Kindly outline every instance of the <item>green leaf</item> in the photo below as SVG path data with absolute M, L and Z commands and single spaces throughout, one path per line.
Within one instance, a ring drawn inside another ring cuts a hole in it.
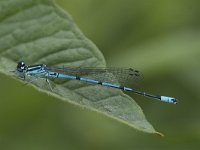
M 0 5 L 0 71 L 6 75 L 13 76 L 11 71 L 15 69 L 17 61 L 22 60 L 29 64 L 34 64 L 41 63 L 48 64 L 48 66 L 60 66 L 64 65 L 78 67 L 94 66 L 105 67 L 105 60 L 101 53 L 94 44 L 83 35 L 74 23 L 69 15 L 57 6 L 53 1 L 47 0 L 1 0 Z M 43 85 L 44 82 L 37 81 L 32 84 L 38 91 L 46 92 L 51 95 L 68 102 L 75 104 L 80 107 L 85 107 L 115 119 L 139 130 L 151 133 L 157 133 L 151 125 L 147 121 L 141 109 L 133 99 L 123 93 L 122 91 L 110 88 L 103 87 L 99 87 L 99 85 L 84 84 L 74 80 L 71 80 L 55 84 L 53 92 Z

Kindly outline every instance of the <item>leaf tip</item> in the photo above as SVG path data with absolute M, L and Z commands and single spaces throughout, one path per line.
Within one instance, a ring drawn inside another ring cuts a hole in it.
M 159 132 L 155 132 L 155 134 L 161 137 L 162 137 L 166 136 L 164 134 Z

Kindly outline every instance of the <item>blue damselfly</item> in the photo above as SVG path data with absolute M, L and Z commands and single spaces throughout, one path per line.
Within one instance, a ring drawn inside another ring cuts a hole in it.
M 124 81 L 125 77 L 128 81 L 129 79 L 130 78 L 135 79 L 133 78 L 138 78 L 140 75 L 139 71 L 133 69 L 131 68 L 127 69 L 109 68 L 111 69 L 105 68 L 78 68 L 68 67 L 52 68 L 48 68 L 45 64 L 27 65 L 26 65 L 24 61 L 19 61 L 15 71 L 18 77 L 22 78 L 25 80 L 27 76 L 30 76 L 36 78 L 45 78 L 50 87 L 51 87 L 49 80 L 50 79 L 58 78 L 71 79 L 77 80 L 93 84 L 97 84 L 103 86 L 120 89 L 121 90 L 126 91 L 130 91 L 142 96 L 153 98 L 161 101 L 176 104 L 177 102 L 176 98 L 165 96 L 160 96 L 144 92 L 131 88 L 123 86 L 121 84 L 120 80 Z M 110 75 L 106 77 L 106 73 Z M 89 76 L 90 77 L 85 77 L 85 76 Z

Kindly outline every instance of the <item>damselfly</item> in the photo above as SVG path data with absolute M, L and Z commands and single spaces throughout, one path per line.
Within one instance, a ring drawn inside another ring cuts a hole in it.
M 123 86 L 118 81 L 117 83 L 118 78 L 119 80 L 125 78 L 129 79 L 130 78 L 136 78 L 140 75 L 139 71 L 129 68 L 131 69 L 120 69 L 114 68 L 110 69 L 106 68 L 74 68 L 70 67 L 52 68 L 48 68 L 45 64 L 27 65 L 26 65 L 24 61 L 21 61 L 17 63 L 16 71 L 15 71 L 18 77 L 22 78 L 25 80 L 27 76 L 30 76 L 36 78 L 45 78 L 48 84 L 50 85 L 49 79 L 56 78 L 60 79 L 61 78 L 68 79 L 72 79 L 93 84 L 97 84 L 103 86 L 120 89 L 121 90 L 126 91 L 130 91 L 142 96 L 153 98 L 161 101 L 170 103 L 177 104 L 177 100 L 175 98 L 166 96 L 160 96 L 144 92 L 131 88 Z M 110 81 L 114 81 L 116 83 L 114 83 Z M 90 77 L 85 77 L 85 76 L 89 76 Z M 109 76 L 105 76 L 109 74 Z

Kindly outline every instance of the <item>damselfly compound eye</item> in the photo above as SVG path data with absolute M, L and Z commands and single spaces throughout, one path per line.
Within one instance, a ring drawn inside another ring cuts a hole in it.
M 22 72 L 25 68 L 25 62 L 24 61 L 20 61 L 19 63 L 18 61 L 17 70 L 17 71 Z

